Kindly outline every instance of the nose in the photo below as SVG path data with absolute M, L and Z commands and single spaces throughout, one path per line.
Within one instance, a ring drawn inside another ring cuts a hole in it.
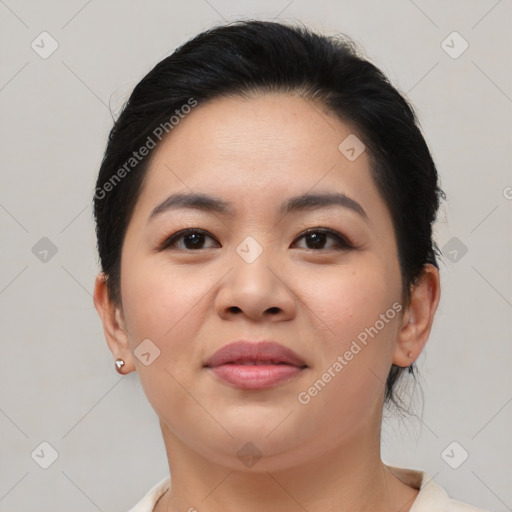
M 290 286 L 282 266 L 280 271 L 277 261 L 269 256 L 270 251 L 264 251 L 256 260 L 249 263 L 237 254 L 234 255 L 232 269 L 225 277 L 215 299 L 216 310 L 221 318 L 228 320 L 243 316 L 254 321 L 268 320 L 273 321 L 282 321 L 289 320 L 295 316 L 297 299 Z M 265 253 L 269 254 L 268 258 Z

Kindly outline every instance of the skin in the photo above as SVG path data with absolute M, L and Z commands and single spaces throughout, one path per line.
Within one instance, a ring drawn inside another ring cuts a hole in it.
M 370 175 L 367 152 L 350 162 L 337 147 L 353 131 L 319 105 L 293 95 L 281 93 L 217 99 L 196 107 L 156 149 L 122 247 L 121 282 L 122 307 L 109 301 L 103 274 L 96 277 L 94 299 L 112 355 L 126 361 L 122 373 L 137 372 L 147 398 L 158 415 L 172 477 L 172 489 L 159 500 L 155 510 L 239 511 L 409 511 L 418 492 L 395 476 L 380 460 L 380 433 L 385 382 L 392 363 L 407 367 L 420 355 L 429 335 L 440 296 L 439 270 L 428 264 L 412 293 L 411 303 L 404 304 L 395 235 L 390 214 Z M 238 340 L 274 340 L 296 351 L 309 365 L 299 376 L 265 390 L 245 392 L 216 378 L 202 365 L 220 346 Z M 373 324 L 396 302 L 405 306 L 307 405 L 297 400 L 350 346 L 359 333 Z M 150 211 L 174 192 L 207 192 L 233 204 L 236 216 L 186 209 L 172 210 L 148 222 Z M 365 209 L 369 222 L 348 208 L 332 206 L 280 215 L 275 211 L 286 198 L 307 192 L 334 192 L 345 192 Z M 170 235 L 190 227 L 207 231 L 202 250 L 191 248 L 190 238 L 177 241 L 175 247 L 159 251 L 154 249 Z M 329 228 L 348 238 L 357 248 L 340 248 L 330 236 L 317 249 L 308 237 L 301 236 L 307 228 Z M 261 255 L 250 265 L 236 253 L 236 247 L 249 235 L 264 249 Z M 132 352 L 147 337 L 160 349 L 160 355 L 147 367 Z M 243 464 L 236 453 L 250 441 L 263 456 L 250 468 Z

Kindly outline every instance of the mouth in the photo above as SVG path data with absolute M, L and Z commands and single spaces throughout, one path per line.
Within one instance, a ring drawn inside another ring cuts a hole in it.
M 248 390 L 260 390 L 269 388 L 298 376 L 307 368 L 305 361 L 292 350 L 277 343 L 268 341 L 258 342 L 238 341 L 224 346 L 208 359 L 204 367 L 212 372 L 219 379 L 237 388 Z

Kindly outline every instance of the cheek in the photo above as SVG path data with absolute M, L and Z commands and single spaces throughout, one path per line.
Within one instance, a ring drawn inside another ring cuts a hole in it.
M 149 402 L 160 417 L 165 417 L 168 425 L 173 426 L 174 417 L 169 417 L 169 410 L 183 410 L 186 398 L 180 383 L 185 382 L 185 387 L 190 389 L 190 383 L 185 381 L 191 369 L 190 364 L 184 364 L 183 359 L 193 360 L 194 354 L 190 346 L 190 340 L 193 335 L 192 329 L 197 329 L 198 322 L 193 319 L 201 305 L 200 298 L 206 293 L 197 286 L 198 280 L 178 268 L 172 269 L 165 258 L 156 258 L 150 256 L 134 234 L 129 232 L 126 237 L 121 260 L 121 293 L 129 340 L 133 354 L 133 361 L 136 367 L 137 377 Z M 150 345 L 151 360 L 147 365 L 143 357 L 138 358 L 142 353 L 142 342 L 148 338 L 156 347 Z
M 369 256 L 366 261 L 361 260 L 357 267 L 346 268 L 326 273 L 325 278 L 318 274 L 311 276 L 314 283 L 309 280 L 302 280 L 304 301 L 320 321 L 321 320 L 332 336 L 340 344 L 345 343 L 366 328 L 372 325 L 389 309 L 399 296 L 399 287 L 398 276 L 389 274 L 384 265 L 373 257 Z
M 304 301 L 312 311 L 311 321 L 316 321 L 325 334 L 318 340 L 322 347 L 316 354 L 311 384 L 320 389 L 326 383 L 326 389 L 320 393 L 313 408 L 324 406 L 332 407 L 332 414 L 344 417 L 364 417 L 383 391 L 390 367 L 398 329 L 399 315 L 396 309 L 400 309 L 399 297 L 400 283 L 398 273 L 388 273 L 385 263 L 372 254 L 359 261 L 360 265 L 331 272 L 329 279 L 323 279 L 314 286 L 309 282 L 303 287 L 308 296 Z
M 207 306 L 208 292 L 212 285 L 212 276 L 205 276 L 197 272 L 192 272 L 176 267 L 172 269 L 164 263 L 154 262 L 149 266 L 147 262 L 139 261 L 135 258 L 127 261 L 123 270 L 122 285 L 123 303 L 130 332 L 135 344 L 146 338 L 150 338 L 163 350 L 171 344 L 175 354 L 180 343 L 186 345 L 193 333 L 192 329 L 197 329 L 199 324 L 196 317 L 202 314 Z
M 201 327 L 208 303 L 208 292 L 212 285 L 209 279 L 192 272 L 179 271 L 157 263 L 148 265 L 134 259 L 127 261 L 123 270 L 122 283 L 123 304 L 127 321 L 138 377 L 149 401 L 159 416 L 165 417 L 168 424 L 172 425 L 173 418 L 168 418 L 169 410 L 181 410 L 188 405 L 187 397 L 182 388 L 192 389 L 193 385 L 192 379 L 198 369 L 193 364 L 201 365 L 201 347 L 193 341 Z M 137 346 L 147 338 L 156 346 L 157 357 L 148 365 L 139 360 Z

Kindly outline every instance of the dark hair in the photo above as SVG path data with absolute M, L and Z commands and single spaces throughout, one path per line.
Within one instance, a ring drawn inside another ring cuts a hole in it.
M 377 67 L 360 55 L 354 43 L 346 36 L 329 37 L 317 34 L 304 27 L 264 21 L 239 21 L 213 28 L 198 35 L 157 64 L 136 86 L 111 130 L 96 185 L 94 204 L 98 250 L 111 301 L 117 305 L 122 305 L 120 294 L 121 251 L 125 233 L 141 189 L 151 156 L 136 160 L 133 152 L 163 139 L 155 134 L 172 133 L 172 118 L 188 105 L 230 95 L 242 95 L 270 91 L 291 92 L 312 100 L 318 100 L 341 120 L 351 126 L 365 145 L 370 158 L 372 176 L 390 212 L 394 225 L 402 282 L 404 305 L 410 301 L 410 289 L 421 274 L 425 264 L 430 263 L 439 268 L 435 257 L 441 253 L 432 238 L 432 225 L 435 220 L 440 196 L 446 198 L 439 186 L 436 168 L 420 129 L 414 110 Z M 392 365 L 386 384 L 385 400 L 401 408 L 393 391 L 405 368 Z M 408 371 L 414 375 L 413 364 Z

